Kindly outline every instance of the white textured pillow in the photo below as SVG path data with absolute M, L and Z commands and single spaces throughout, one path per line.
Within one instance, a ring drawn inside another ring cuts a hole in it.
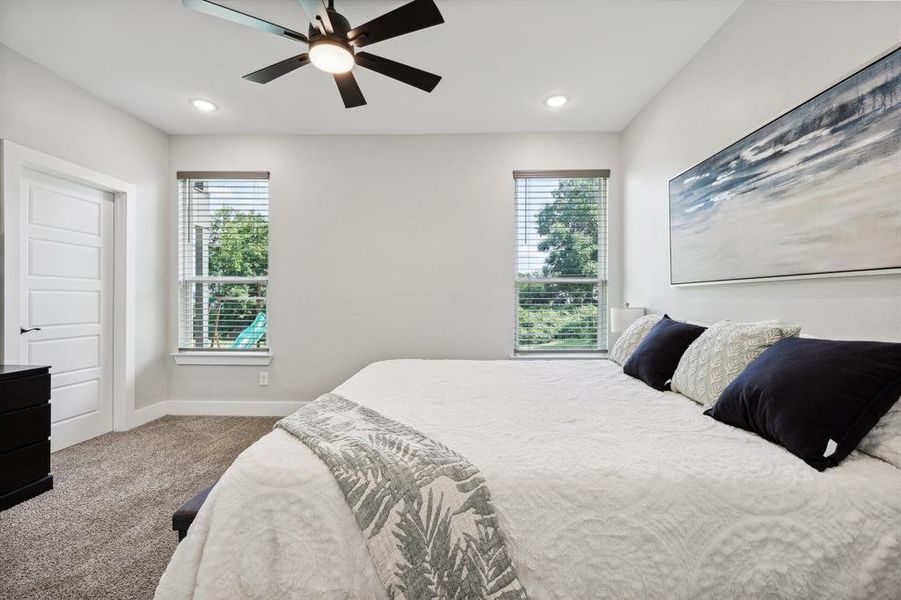
M 901 468 L 901 398 L 895 404 L 880 420 L 877 424 L 864 438 L 859 444 L 857 449 L 870 455 L 890 463 L 896 467 Z
M 751 323 L 720 321 L 711 326 L 691 344 L 681 358 L 672 379 L 671 389 L 683 394 L 708 408 L 712 407 L 723 391 L 748 365 L 768 347 L 784 338 L 798 335 L 800 328 L 771 321 Z
M 617 339 L 609 353 L 608 358 L 622 366 L 647 335 L 650 330 L 662 317 L 661 315 L 646 315 L 638 319 L 628 326 L 621 336 Z

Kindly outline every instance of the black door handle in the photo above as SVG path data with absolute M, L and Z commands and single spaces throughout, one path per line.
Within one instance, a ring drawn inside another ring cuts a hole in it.
M 28 333 L 32 331 L 39 331 L 42 329 L 39 327 L 29 328 L 27 329 L 23 327 L 20 327 L 20 334 L 23 334 Z

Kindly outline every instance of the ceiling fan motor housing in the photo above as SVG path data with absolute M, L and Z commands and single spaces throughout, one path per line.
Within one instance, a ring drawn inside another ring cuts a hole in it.
M 347 35 L 351 28 L 349 21 L 342 15 L 333 9 L 326 9 L 333 31 L 333 35 L 341 38 L 346 44 L 347 40 Z M 311 22 L 309 26 L 309 37 L 311 41 L 316 37 L 322 37 L 323 35 L 319 27 Z M 321 17 L 317 16 L 315 21 L 321 26 L 322 24 Z

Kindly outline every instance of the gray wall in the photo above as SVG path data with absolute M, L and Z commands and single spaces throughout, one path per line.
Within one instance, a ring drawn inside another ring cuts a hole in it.
M 530 134 L 526 135 L 470 135 L 275 137 L 172 137 L 170 145 L 170 195 L 174 199 L 176 170 L 271 170 L 271 284 L 269 297 L 273 359 L 268 387 L 256 386 L 258 367 L 170 365 L 169 380 L 171 400 L 310 400 L 329 390 L 371 361 L 399 357 L 503 359 L 511 355 L 513 328 L 514 219 L 512 170 L 516 169 L 611 168 L 612 220 L 618 219 L 618 136 L 605 134 Z M 611 262 L 614 280 L 619 280 L 619 255 L 614 238 Z M 175 212 L 172 206 L 170 247 L 175 248 Z M 175 320 L 170 321 L 170 347 L 175 347 Z M 615 286 L 610 297 L 617 299 L 620 291 Z
M 0 137 L 137 185 L 138 221 L 136 269 L 136 408 L 152 404 L 167 397 L 165 358 L 168 349 L 169 239 L 170 223 L 166 206 L 171 200 L 170 191 L 165 185 L 169 140 L 164 133 L 104 102 L 6 47 L 0 44 Z
M 327 391 L 370 361 L 396 357 L 507 358 L 512 348 L 513 201 L 512 174 L 513 169 L 611 168 L 611 228 L 620 221 L 617 134 L 274 137 L 170 137 L 103 101 L 0 44 L 0 137 L 138 185 L 136 381 L 136 408 L 164 400 L 307 400 Z M 256 386 L 259 367 L 176 366 L 168 355 L 176 348 L 176 201 L 175 170 L 268 170 L 272 172 L 271 342 L 274 354 L 268 387 Z M 611 302 L 619 299 L 620 264 L 619 239 L 611 238 Z
M 622 153 L 624 181 L 624 300 L 681 318 L 709 322 L 721 319 L 745 320 L 783 318 L 801 325 L 807 333 L 826 337 L 901 340 L 901 275 L 835 278 L 675 288 L 668 284 L 668 180 L 836 82 L 899 42 L 901 27 L 901 2 L 746 2 L 623 132 Z

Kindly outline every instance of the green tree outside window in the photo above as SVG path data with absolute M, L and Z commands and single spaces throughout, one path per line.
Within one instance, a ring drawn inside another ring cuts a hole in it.
M 209 228 L 208 271 L 209 276 L 238 277 L 259 277 L 268 275 L 269 227 L 267 218 L 259 214 L 238 211 L 228 207 L 217 210 Z M 255 320 L 258 314 L 265 310 L 265 286 L 258 284 L 231 284 L 216 283 L 209 286 L 209 329 L 213 347 L 229 347 L 238 335 Z

